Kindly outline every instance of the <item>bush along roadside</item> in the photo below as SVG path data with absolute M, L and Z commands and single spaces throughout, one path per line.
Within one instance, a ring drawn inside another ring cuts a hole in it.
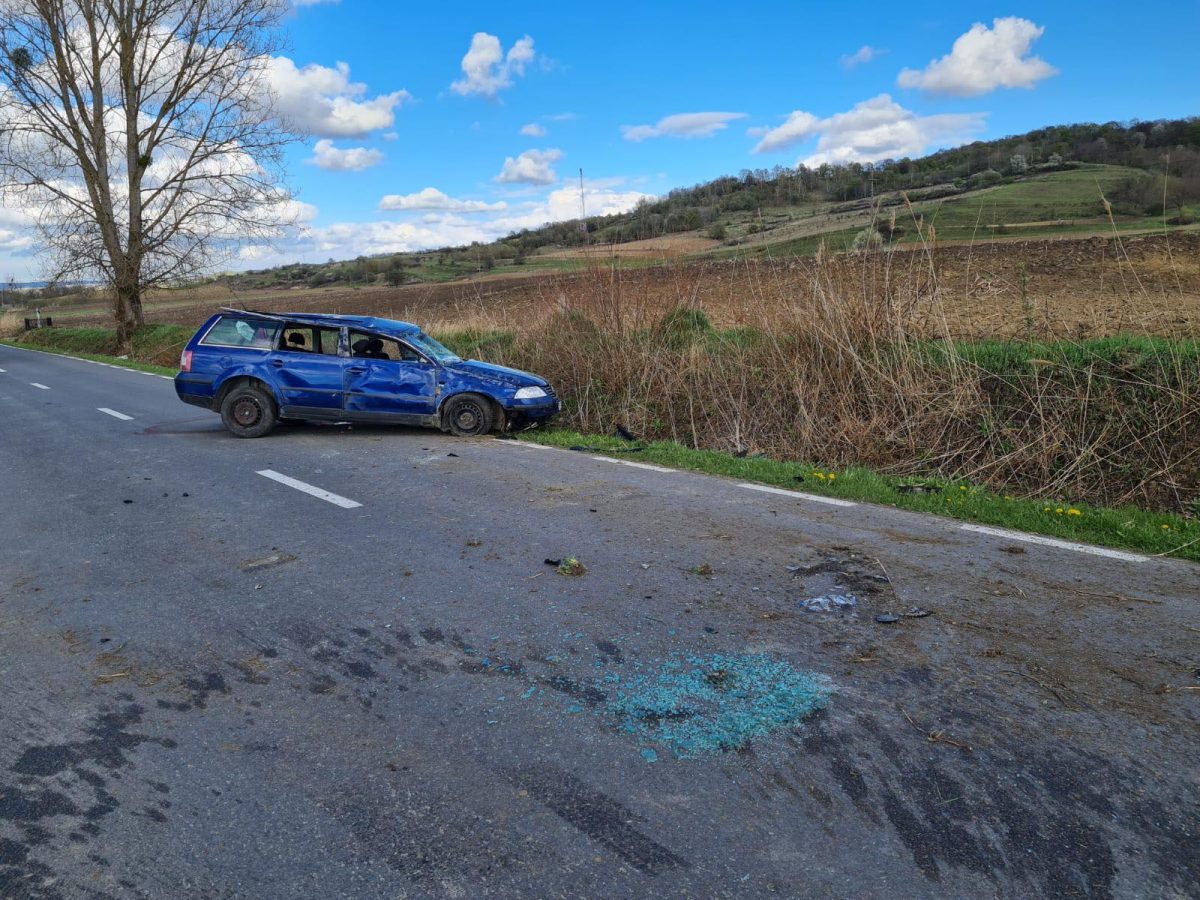
M 863 467 L 833 468 L 819 465 L 693 449 L 668 441 L 644 442 L 557 429 L 538 429 L 519 433 L 516 438 L 553 446 L 726 477 L 836 498 L 884 505 L 1047 536 L 1156 555 L 1173 556 L 1200 562 L 1200 518 L 1131 507 L 1107 508 L 1072 502 L 1067 498 L 1041 498 L 996 494 L 981 486 L 965 482 L 884 475 Z

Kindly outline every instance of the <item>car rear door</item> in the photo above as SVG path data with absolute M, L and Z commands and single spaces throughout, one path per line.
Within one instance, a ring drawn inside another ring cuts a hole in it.
M 346 412 L 367 415 L 425 416 L 435 412 L 436 366 L 411 348 L 391 338 L 351 331 L 349 340 L 351 355 L 346 368 Z M 371 353 L 366 348 L 372 340 L 379 349 Z
M 308 411 L 315 413 L 329 414 L 341 411 L 344 404 L 346 359 L 338 355 L 339 329 L 321 327 L 295 322 L 288 322 L 281 331 L 277 347 L 272 353 L 269 363 L 283 406 L 293 413 Z

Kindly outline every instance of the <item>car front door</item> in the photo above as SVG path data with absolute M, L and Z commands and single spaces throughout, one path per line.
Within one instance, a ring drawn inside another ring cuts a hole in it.
M 316 327 L 299 323 L 287 323 L 280 333 L 276 350 L 271 355 L 270 364 L 283 406 L 295 412 L 308 410 L 334 414 L 343 409 L 345 388 L 344 371 L 349 361 L 338 355 L 339 329 Z
M 432 415 L 435 410 L 436 366 L 415 350 L 394 339 L 352 331 L 350 337 L 351 358 L 347 361 L 345 380 L 346 391 L 345 408 L 348 413 L 406 416 Z

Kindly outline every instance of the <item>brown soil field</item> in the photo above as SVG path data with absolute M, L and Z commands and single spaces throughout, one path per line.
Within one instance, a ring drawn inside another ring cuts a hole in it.
M 236 293 L 220 286 L 162 293 L 148 302 L 148 322 L 197 325 L 222 304 L 276 311 L 312 311 L 378 315 L 418 322 L 430 328 L 506 328 L 518 330 L 598 292 L 635 299 L 644 315 L 682 305 L 700 305 L 717 325 L 727 327 L 761 321 L 764 308 L 782 304 L 802 309 L 815 290 L 853 291 L 869 267 L 877 278 L 881 267 L 895 284 L 895 296 L 920 297 L 917 313 L 931 334 L 965 338 L 1036 337 L 1086 338 L 1125 333 L 1200 337 L 1200 233 L 1112 238 L 1013 240 L 922 249 L 902 248 L 870 255 L 764 261 L 677 262 L 635 270 L 610 267 L 601 259 L 580 260 L 578 272 L 481 279 L 443 284 L 389 287 L 265 290 Z M 98 307 L 92 314 L 71 317 L 70 324 L 107 325 L 108 312 Z

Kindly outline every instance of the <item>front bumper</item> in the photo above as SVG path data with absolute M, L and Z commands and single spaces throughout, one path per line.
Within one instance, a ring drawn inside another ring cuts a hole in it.
M 547 397 L 519 400 L 510 400 L 505 407 L 505 412 L 510 420 L 541 421 L 548 419 L 560 412 L 562 403 L 553 395 Z

